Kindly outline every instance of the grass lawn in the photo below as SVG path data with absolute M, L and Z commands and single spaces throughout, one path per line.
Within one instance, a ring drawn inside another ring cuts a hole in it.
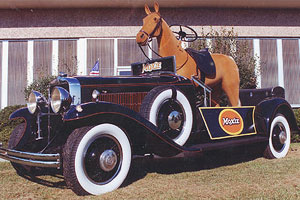
M 131 170 L 129 177 L 124 186 L 112 192 L 99 196 L 86 196 L 84 199 L 281 199 L 300 199 L 300 143 L 296 144 L 292 144 L 291 150 L 286 158 L 275 160 L 271 160 L 265 159 L 256 154 L 250 154 L 251 150 L 238 154 L 234 154 L 229 150 L 209 154 L 199 158 L 182 159 L 161 159 L 157 160 L 141 159 L 135 161 Z M 75 195 L 71 190 L 67 188 L 61 175 L 53 176 L 37 176 L 34 182 L 18 176 L 8 162 L 0 164 L 0 199 L 83 199 Z

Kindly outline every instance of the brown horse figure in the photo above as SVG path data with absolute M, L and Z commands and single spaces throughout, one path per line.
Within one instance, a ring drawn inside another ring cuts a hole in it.
M 137 33 L 136 39 L 137 43 L 142 46 L 147 45 L 150 38 L 157 37 L 159 53 L 162 57 L 171 56 L 175 55 L 176 61 L 176 65 L 177 73 L 185 77 L 190 78 L 197 74 L 196 62 L 194 60 L 181 46 L 181 41 L 177 40 L 177 39 L 172 31 L 169 26 L 161 16 L 159 12 L 159 7 L 158 3 L 154 3 L 155 12 L 151 12 L 148 6 L 145 4 L 145 11 L 147 15 L 143 20 L 143 26 L 141 30 Z M 239 81 L 240 83 L 238 67 L 232 57 L 226 55 L 220 54 L 211 54 L 211 55 L 216 67 L 216 76 L 210 78 L 205 76 L 205 83 L 213 89 L 212 94 L 212 99 L 216 105 L 218 105 L 220 98 L 222 90 L 225 92 L 232 106 L 240 106 L 239 95 Z

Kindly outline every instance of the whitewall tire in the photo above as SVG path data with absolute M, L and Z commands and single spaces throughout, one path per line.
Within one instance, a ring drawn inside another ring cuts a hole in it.
M 130 143 L 124 131 L 114 124 L 105 123 L 92 127 L 86 127 L 78 129 L 72 132 L 65 146 L 63 158 L 64 158 L 64 174 L 67 185 L 76 193 L 80 195 L 91 194 L 98 195 L 112 191 L 118 188 L 125 180 L 129 171 L 131 163 L 131 148 Z
M 287 154 L 289 150 L 291 141 L 291 132 L 288 121 L 287 120 L 284 115 L 278 114 L 273 120 L 271 124 L 269 138 L 268 145 L 264 153 L 264 156 L 271 159 L 276 158 L 276 159 L 285 157 Z

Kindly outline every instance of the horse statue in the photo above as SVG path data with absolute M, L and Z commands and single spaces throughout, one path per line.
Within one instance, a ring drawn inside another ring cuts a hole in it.
M 199 73 L 200 73 L 196 66 L 197 66 L 196 62 L 190 54 L 186 50 L 181 47 L 181 41 L 177 39 L 167 23 L 161 16 L 159 12 L 159 5 L 155 1 L 154 6 L 155 12 L 151 12 L 148 6 L 149 5 L 145 5 L 145 11 L 147 15 L 143 20 L 143 26 L 136 36 L 136 41 L 138 45 L 143 46 L 147 45 L 151 38 L 156 37 L 158 43 L 159 55 L 163 57 L 175 55 L 176 61 L 176 70 L 179 75 L 189 78 L 196 75 L 200 76 Z M 239 83 L 240 83 L 238 67 L 232 57 L 226 55 L 220 54 L 211 54 L 211 57 L 215 65 L 215 72 L 214 76 L 205 76 L 204 80 L 206 85 L 213 89 L 212 92 L 212 102 L 217 106 L 219 105 L 220 97 L 222 93 L 222 89 L 225 92 L 229 100 L 230 106 L 240 106 L 239 95 Z

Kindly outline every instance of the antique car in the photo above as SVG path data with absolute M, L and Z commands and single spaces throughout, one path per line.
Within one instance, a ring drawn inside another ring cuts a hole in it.
M 78 195 L 92 194 L 97 195 L 117 189 L 123 183 L 126 178 L 133 159 L 137 156 L 152 155 L 163 157 L 171 157 L 180 154 L 201 154 L 205 152 L 224 148 L 257 143 L 265 145 L 264 156 L 268 158 L 281 158 L 287 155 L 290 145 L 292 132 L 298 131 L 294 115 L 290 105 L 284 98 L 284 89 L 280 87 L 262 89 L 240 90 L 241 107 L 211 107 L 211 89 L 198 79 L 194 77 L 190 79 L 177 75 L 173 57 L 154 59 L 144 63 L 132 63 L 132 75 L 112 77 L 78 76 L 72 77 L 60 76 L 50 84 L 48 100 L 39 91 L 32 91 L 29 97 L 27 107 L 15 111 L 10 118 L 14 119 L 23 118 L 24 122 L 16 127 L 11 134 L 10 140 L 7 148 L 0 147 L 0 157 L 10 161 L 19 175 L 33 174 L 37 170 L 51 168 L 56 168 L 62 170 L 66 184 Z

